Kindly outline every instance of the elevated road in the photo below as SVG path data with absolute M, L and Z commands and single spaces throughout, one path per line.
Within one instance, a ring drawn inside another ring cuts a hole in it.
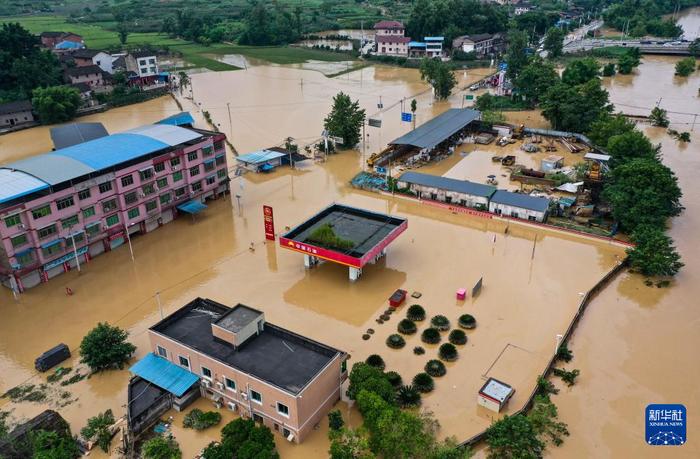
M 635 47 L 640 49 L 641 53 L 646 54 L 679 55 L 690 55 L 689 48 L 690 43 L 686 42 L 670 42 L 648 41 L 635 39 L 625 40 L 587 39 L 567 42 L 563 49 L 563 53 L 574 53 L 609 47 Z

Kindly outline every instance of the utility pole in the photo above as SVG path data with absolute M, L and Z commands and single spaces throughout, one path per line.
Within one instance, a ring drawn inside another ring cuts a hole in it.
M 231 103 L 227 102 L 227 106 L 229 121 L 229 135 L 232 136 L 233 136 L 232 127 L 232 119 L 230 109 L 230 104 Z

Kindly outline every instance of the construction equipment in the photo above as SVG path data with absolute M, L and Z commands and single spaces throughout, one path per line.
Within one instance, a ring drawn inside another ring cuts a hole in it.
M 599 181 L 602 179 L 601 166 L 599 162 L 591 162 L 588 172 L 588 178 L 593 181 Z

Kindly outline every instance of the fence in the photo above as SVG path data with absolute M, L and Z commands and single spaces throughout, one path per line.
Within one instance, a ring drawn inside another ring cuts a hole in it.
M 593 286 L 583 297 L 576 313 L 563 336 L 561 344 L 566 343 L 575 329 L 582 316 L 592 299 L 614 278 L 628 265 L 628 258 L 626 258 L 617 265 Z M 538 392 L 537 384 L 522 408 L 514 413 L 513 415 L 523 414 L 531 408 L 534 399 Z M 480 441 L 485 437 L 487 430 L 485 430 L 460 443 L 459 446 L 472 446 Z M 545 378 L 554 367 L 557 361 L 557 357 L 555 353 L 550 359 L 540 375 Z

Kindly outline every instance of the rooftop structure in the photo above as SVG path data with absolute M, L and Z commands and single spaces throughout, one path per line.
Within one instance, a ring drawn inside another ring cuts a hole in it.
M 31 102 L 27 100 L 23 100 L 21 101 L 9 102 L 0 104 L 0 128 L 12 127 L 29 123 L 34 121 Z
M 398 21 L 387 20 L 383 20 L 374 24 L 373 28 L 376 30 L 401 30 L 405 29 L 404 25 Z
M 282 164 L 282 160 L 285 156 L 283 152 L 267 150 L 265 149 L 241 155 L 236 157 L 237 162 L 247 169 L 258 172 L 263 171 L 263 172 L 271 170 Z
M 176 114 L 172 115 L 157 122 L 156 124 L 161 124 L 179 126 L 190 126 L 190 127 L 194 125 L 194 120 L 189 112 L 181 112 Z
M 430 187 L 464 194 L 489 198 L 496 192 L 496 187 L 488 185 L 467 181 L 409 171 L 404 173 L 398 178 L 398 182 L 402 182 Z
M 32 106 L 30 100 L 22 100 L 18 101 L 3 103 L 0 104 L 0 115 L 4 115 L 9 114 L 32 110 Z
M 333 204 L 280 237 L 280 246 L 285 248 L 303 253 L 305 257 L 305 266 L 312 267 L 321 259 L 349 266 L 351 280 L 357 280 L 361 274 L 362 267 L 368 263 L 373 262 L 386 254 L 386 247 L 407 228 L 407 219 L 337 204 Z M 319 241 L 318 229 L 329 228 L 336 242 Z
M 424 148 L 428 149 L 433 148 L 464 128 L 473 121 L 480 119 L 481 113 L 478 111 L 470 109 L 450 109 L 440 115 L 423 124 L 406 134 L 390 142 L 390 145 L 408 145 L 422 149 Z
M 491 202 L 540 212 L 546 212 L 548 209 L 550 200 L 547 198 L 533 196 L 522 193 L 516 193 L 504 190 L 497 190 L 491 199 Z
M 479 405 L 496 412 L 499 412 L 512 396 L 515 391 L 511 386 L 494 378 L 489 378 L 479 391 L 477 401 Z
M 54 148 L 59 149 L 65 148 L 82 143 L 104 137 L 109 135 L 106 129 L 102 123 L 70 123 L 70 124 L 54 127 L 50 129 L 50 133 Z

